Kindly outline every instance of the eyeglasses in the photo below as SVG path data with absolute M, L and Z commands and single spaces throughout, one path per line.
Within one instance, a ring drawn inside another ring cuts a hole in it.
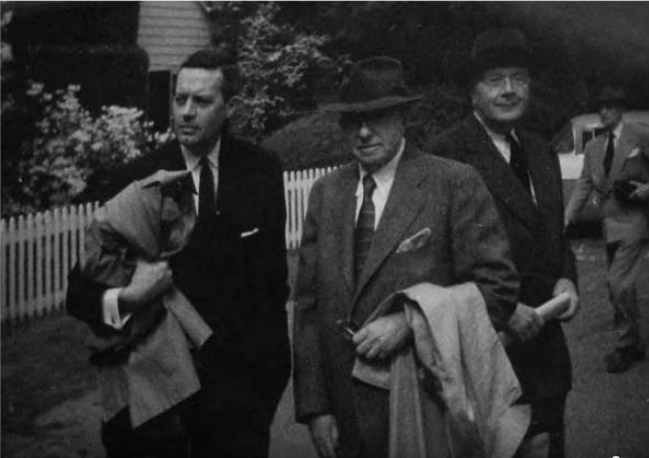
M 481 81 L 483 83 L 490 88 L 501 88 L 505 86 L 508 80 L 512 86 L 517 88 L 526 87 L 530 84 L 531 79 L 528 73 L 524 72 L 519 73 L 514 73 L 509 75 L 496 73 L 492 74 L 488 74 L 483 77 Z

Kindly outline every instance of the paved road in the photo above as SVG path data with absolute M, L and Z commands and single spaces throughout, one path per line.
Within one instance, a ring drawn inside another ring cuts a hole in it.
M 574 388 L 569 397 L 567 412 L 567 449 L 569 458 L 649 458 L 649 360 L 635 366 L 628 373 L 612 375 L 603 370 L 602 358 L 612 341 L 612 313 L 606 299 L 604 250 L 600 242 L 576 241 L 574 245 L 579 261 L 580 283 L 583 305 L 580 315 L 565 327 L 574 362 Z M 5 429 L 3 415 L 2 458 L 26 458 L 47 457 L 70 458 L 99 458 L 103 456 L 98 434 L 100 412 L 96 404 L 96 391 L 78 390 L 35 418 L 33 424 L 11 430 Z M 58 380 L 48 374 L 43 391 L 34 392 L 30 384 L 14 387 L 5 382 L 13 379 L 12 375 L 23 374 L 23 380 L 42 376 L 37 366 L 46 362 L 41 359 L 63 358 L 61 352 L 78 350 L 78 343 L 61 345 L 62 329 L 80 328 L 70 317 L 54 317 L 17 330 L 18 335 L 13 339 L 3 334 L 2 361 L 3 414 L 9 388 L 25 391 L 22 398 L 37 400 L 42 404 L 50 392 L 68 384 L 69 380 Z M 289 385 L 281 402 L 272 430 L 271 458 L 316 458 L 306 429 L 294 423 L 292 393 Z M 641 296 L 644 306 L 644 336 L 649 343 L 649 259 L 644 268 Z M 85 357 L 75 359 L 68 371 L 82 373 L 88 369 Z M 291 275 L 293 279 L 295 259 L 291 258 Z

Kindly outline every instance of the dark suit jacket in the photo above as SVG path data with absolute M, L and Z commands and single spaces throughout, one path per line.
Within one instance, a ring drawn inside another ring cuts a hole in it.
M 199 359 L 204 372 L 225 374 L 234 379 L 247 395 L 268 401 L 270 412 L 259 412 L 272 418 L 273 410 L 283 391 L 290 372 L 290 357 L 285 304 L 288 296 L 285 233 L 285 209 L 282 172 L 279 162 L 266 152 L 252 145 L 223 136 L 219 161 L 219 178 L 217 194 L 217 217 L 209 232 L 200 236 L 192 234 L 188 246 L 170 260 L 174 281 L 214 331 L 214 335 L 201 350 Z M 69 313 L 86 322 L 98 333 L 114 332 L 101 322 L 101 302 L 105 287 L 82 278 L 76 268 L 70 273 L 67 303 Z M 106 199 L 134 180 L 144 178 L 159 169 L 184 170 L 185 164 L 178 144 L 174 143 L 129 165 L 117 174 L 99 195 Z M 222 392 L 222 399 L 228 399 L 228 392 Z M 241 234 L 256 231 L 249 237 Z M 250 398 L 240 402 L 251 403 Z
M 576 283 L 576 269 L 574 256 L 567 240 L 563 235 L 563 202 L 561 176 L 557 157 L 551 153 L 545 142 L 539 137 L 521 130 L 516 131 L 527 158 L 537 201 L 536 205 L 520 183 L 476 117 L 472 114 L 453 127 L 428 141 L 425 148 L 428 152 L 469 164 L 479 172 L 495 200 L 502 220 L 507 230 L 515 264 L 521 276 L 520 301 L 534 307 L 550 299 L 557 279 L 565 277 Z M 566 395 L 571 385 L 571 364 L 562 329 L 558 321 L 550 321 L 544 328 L 541 334 L 531 342 L 514 348 L 509 353 L 526 395 L 532 398 L 548 398 Z
M 336 322 L 351 319 L 362 324 L 384 299 L 394 293 L 419 283 L 426 282 L 447 286 L 464 282 L 475 282 L 484 296 L 491 319 L 498 327 L 510 318 L 518 291 L 518 279 L 510 259 L 506 236 L 492 199 L 482 181 L 474 170 L 462 164 L 426 155 L 414 147 L 407 145 L 396 172 L 395 179 L 365 264 L 357 284 L 353 282 L 353 239 L 356 205 L 355 193 L 359 180 L 358 166 L 355 162 L 342 167 L 317 181 L 311 190 L 307 215 L 305 219 L 296 292 L 294 332 L 294 381 L 297 421 L 306 422 L 313 415 L 328 413 L 335 415 L 341 430 L 342 448 L 352 455 L 358 446 L 358 432 L 354 408 L 351 372 L 355 356 L 353 345 L 345 339 Z M 424 243 L 409 251 L 398 251 L 399 244 L 428 227 L 430 235 Z

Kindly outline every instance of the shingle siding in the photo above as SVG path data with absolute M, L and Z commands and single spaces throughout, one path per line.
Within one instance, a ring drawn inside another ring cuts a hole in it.
M 155 1 L 141 1 L 140 6 L 140 11 L 138 37 L 138 45 L 148 53 L 150 61 L 149 71 L 164 70 L 170 70 L 175 71 L 187 55 L 210 44 L 210 32 L 208 19 L 198 1 L 173 1 L 169 2 Z

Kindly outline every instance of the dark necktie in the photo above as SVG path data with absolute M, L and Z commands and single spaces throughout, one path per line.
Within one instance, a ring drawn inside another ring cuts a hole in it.
M 615 134 L 611 132 L 608 136 L 608 139 L 605 156 L 603 163 L 605 177 L 608 177 L 610 172 L 614 156 L 614 146 Z
M 363 189 L 363 199 L 354 234 L 354 267 L 355 281 L 358 281 L 361 272 L 369 251 L 374 233 L 375 215 L 375 210 L 372 197 L 376 184 L 371 175 L 365 175 L 362 181 Z
M 531 194 L 531 188 L 529 176 L 526 161 L 522 147 L 518 142 L 511 134 L 507 134 L 506 139 L 510 147 L 510 166 L 528 193 Z
M 203 157 L 200 162 L 201 170 L 200 174 L 199 195 L 199 221 L 204 221 L 207 217 L 214 216 L 216 212 L 216 204 L 214 184 L 214 179 L 210 164 L 207 158 Z

